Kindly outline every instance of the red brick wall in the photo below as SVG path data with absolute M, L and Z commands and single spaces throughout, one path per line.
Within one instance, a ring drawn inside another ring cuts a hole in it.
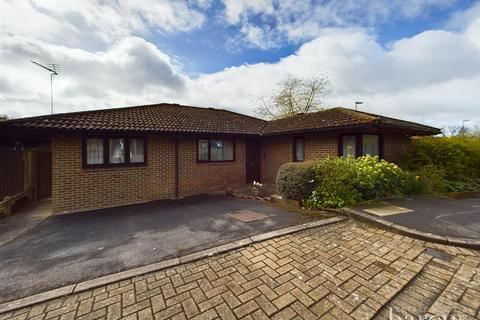
M 294 137 L 304 137 L 305 159 L 306 161 L 325 158 L 330 155 L 332 156 L 336 156 L 338 151 L 337 138 L 337 134 L 306 134 L 304 135 L 289 135 L 268 137 L 262 138 L 262 144 L 263 148 L 262 153 L 262 182 L 271 183 L 275 183 L 277 172 L 281 165 L 293 161 L 293 141 Z
M 262 155 L 262 182 L 269 183 L 275 183 L 277 172 L 281 165 L 293 161 L 293 135 L 282 136 L 266 137 L 262 139 L 263 146 Z M 305 145 L 305 161 L 323 159 L 329 156 L 338 156 L 338 134 L 303 134 Z M 408 135 L 397 133 L 384 133 L 384 158 L 388 161 L 393 162 L 397 162 L 399 158 L 403 153 L 410 139 Z
M 140 167 L 124 167 L 85 169 L 82 166 L 82 137 L 53 137 L 52 142 L 52 197 L 54 213 L 62 213 L 117 206 L 175 197 L 175 166 L 174 154 L 175 146 L 173 138 L 168 136 L 149 136 L 147 142 L 147 165 Z M 243 139 L 236 139 L 236 162 L 198 164 L 196 160 L 196 138 L 186 138 L 180 142 L 179 154 L 180 170 L 180 181 L 179 190 L 180 196 L 185 196 L 222 190 L 230 186 L 241 185 L 245 180 L 245 145 Z
M 410 141 L 410 137 L 408 135 L 400 133 L 384 133 L 384 159 L 390 162 L 398 163 L 398 161 L 405 151 L 407 146 Z

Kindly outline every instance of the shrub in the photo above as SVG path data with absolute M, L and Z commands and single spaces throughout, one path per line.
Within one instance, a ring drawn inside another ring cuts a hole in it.
M 304 162 L 300 163 L 288 163 L 283 165 L 279 170 L 276 181 L 278 190 L 283 196 L 290 199 L 299 200 L 307 198 L 310 194 L 315 186 L 314 181 L 315 174 L 313 168 L 315 162 Z
M 452 137 L 429 137 L 412 140 L 401 162 L 403 167 L 416 173 L 426 166 L 435 166 L 444 170 L 444 178 L 448 180 L 460 180 L 464 178 L 480 178 L 480 138 L 473 136 L 456 136 Z
M 357 180 L 357 174 L 355 166 L 355 160 L 352 158 L 329 158 L 319 162 L 314 168 L 316 186 L 309 198 L 305 202 L 306 206 L 321 208 L 325 207 L 336 208 L 352 205 L 361 200 L 361 194 L 355 187 Z
M 402 170 L 395 164 L 373 157 L 366 156 L 357 159 L 349 158 L 330 158 L 319 162 L 314 168 L 316 186 L 309 198 L 305 200 L 305 204 L 311 207 L 331 207 L 336 208 L 353 205 L 362 200 L 366 200 L 389 196 L 393 196 L 406 193 L 420 193 L 423 189 L 422 183 L 415 177 L 409 173 Z

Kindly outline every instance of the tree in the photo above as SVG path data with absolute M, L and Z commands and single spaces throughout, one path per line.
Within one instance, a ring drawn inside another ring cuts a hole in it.
M 269 119 L 277 119 L 300 114 L 322 110 L 322 99 L 328 92 L 329 82 L 327 76 L 315 76 L 308 78 L 300 78 L 289 75 L 276 85 L 280 88 L 270 96 L 261 96 L 258 100 L 257 113 L 262 116 Z
M 7 115 L 1 115 L 0 113 L 0 121 L 4 121 L 9 119 Z

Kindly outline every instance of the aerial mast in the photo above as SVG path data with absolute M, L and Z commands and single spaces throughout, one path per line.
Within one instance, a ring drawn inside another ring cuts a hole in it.
M 51 114 L 55 113 L 54 112 L 53 101 L 53 77 L 57 75 L 60 70 L 60 66 L 57 64 L 49 64 L 46 66 L 31 60 L 32 63 L 50 72 L 51 93 Z

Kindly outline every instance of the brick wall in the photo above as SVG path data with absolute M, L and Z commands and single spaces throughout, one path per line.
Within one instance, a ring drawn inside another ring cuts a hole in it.
M 179 148 L 180 152 L 180 195 L 186 196 L 211 192 L 222 190 L 226 190 L 226 188 L 243 185 L 245 182 L 245 143 L 244 139 L 235 138 L 235 162 L 205 163 L 197 163 L 197 155 L 196 151 L 197 145 L 197 138 L 188 138 L 181 141 Z
M 407 146 L 410 141 L 410 137 L 408 135 L 400 133 L 384 133 L 384 159 L 390 162 L 397 163 L 400 158 L 405 151 Z
M 280 136 L 266 137 L 262 139 L 262 181 L 268 183 L 275 183 L 277 172 L 281 165 L 293 161 L 293 135 Z M 305 154 L 305 159 L 306 161 L 325 158 L 329 155 L 336 156 L 338 147 L 336 134 L 308 134 L 300 136 L 304 138 Z M 294 137 L 301 137 L 297 135 Z
M 82 166 L 82 137 L 52 137 L 52 197 L 54 213 L 62 213 L 117 206 L 175 197 L 175 160 L 174 155 L 175 145 L 173 137 L 163 136 L 150 136 L 147 140 L 147 165 L 140 167 L 124 167 L 85 169 Z M 236 161 L 221 163 L 196 163 L 196 139 L 188 138 L 181 141 L 179 150 L 180 174 L 180 181 L 179 188 L 180 196 L 185 196 L 222 190 L 228 187 L 243 184 L 245 180 L 245 145 L 243 139 L 236 139 Z
M 263 150 L 262 151 L 262 182 L 269 183 L 275 183 L 277 172 L 281 165 L 293 161 L 293 136 L 289 135 L 282 136 L 266 137 L 262 139 Z M 303 134 L 305 145 L 305 161 L 323 159 L 329 156 L 338 156 L 338 134 Z M 393 162 L 397 162 L 404 151 L 410 140 L 409 136 L 401 133 L 384 133 L 384 158 L 388 161 Z

